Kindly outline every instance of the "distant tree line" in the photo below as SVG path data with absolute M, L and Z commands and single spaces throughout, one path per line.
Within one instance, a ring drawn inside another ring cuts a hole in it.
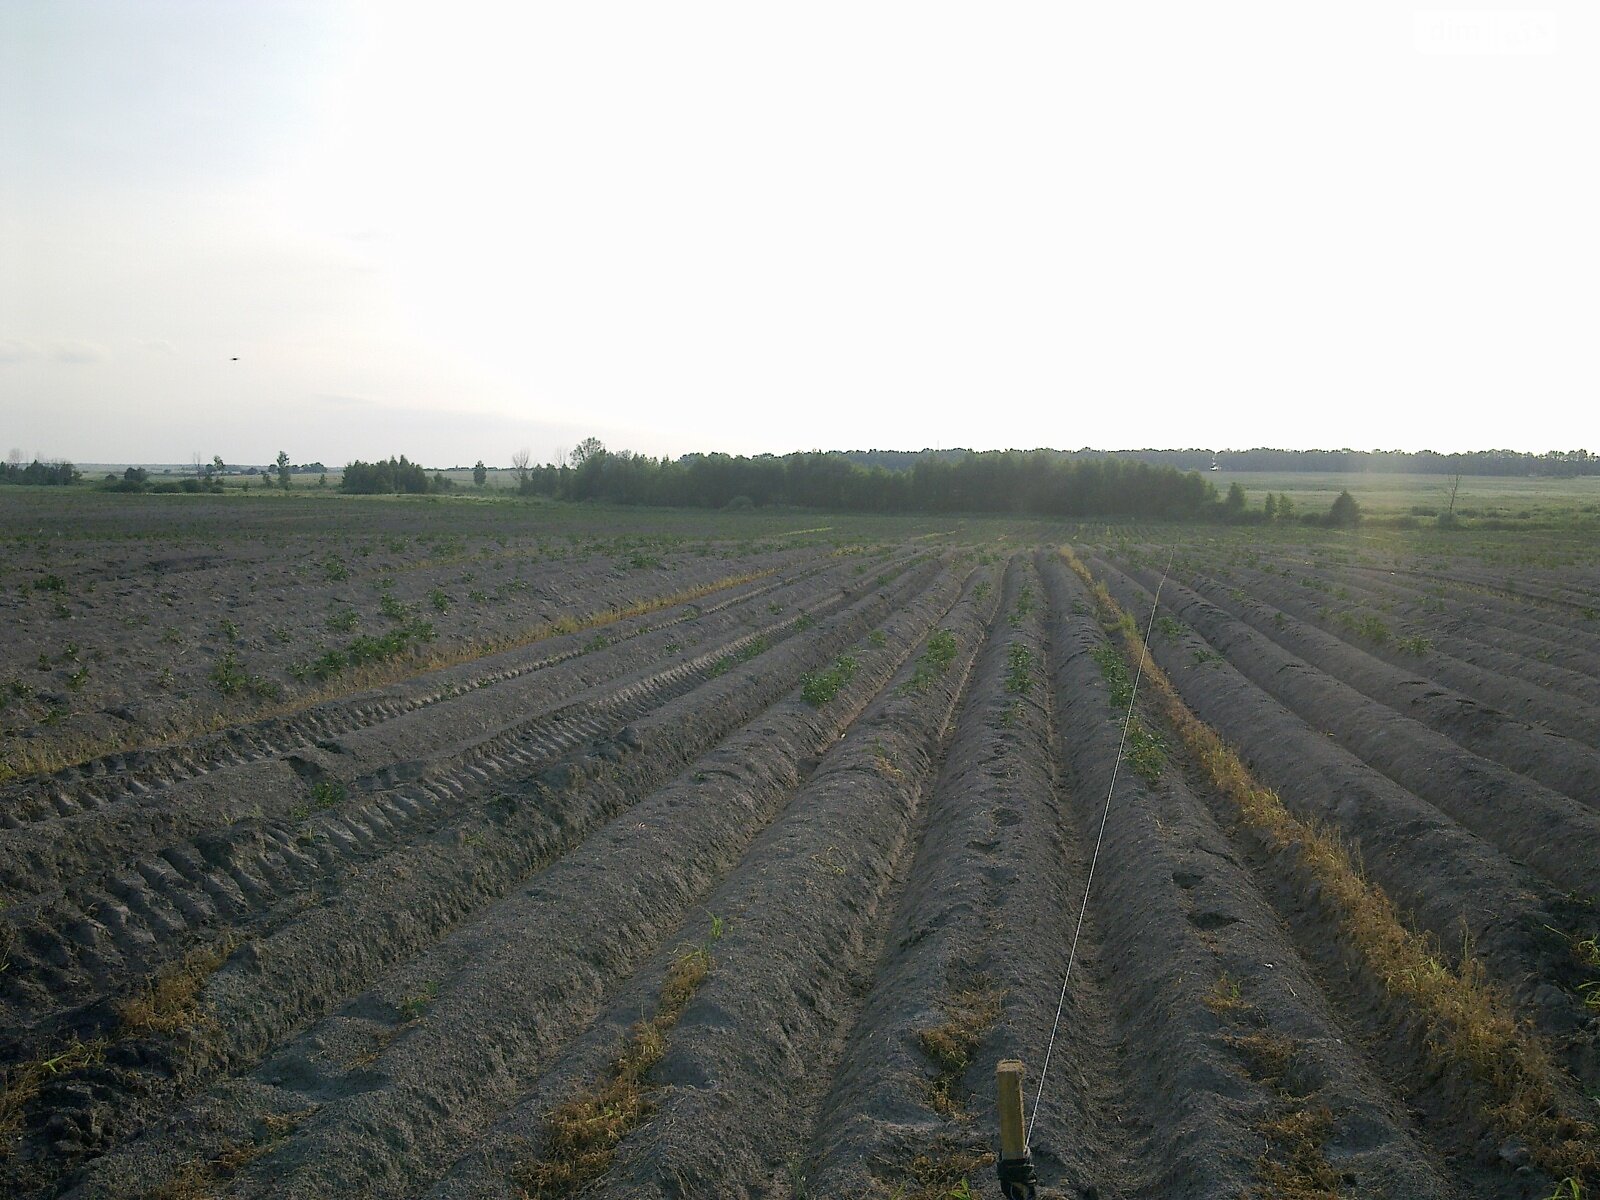
M 59 461 L 46 463 L 36 459 L 25 465 L 15 458 L 0 465 L 0 483 L 23 485 L 69 486 L 77 482 L 81 476 L 71 462 Z
M 184 478 L 180 480 L 160 480 L 152 478 L 144 467 L 130 466 L 119 476 L 109 473 L 104 478 L 102 486 L 104 490 L 122 493 L 222 493 L 222 484 L 208 473 L 202 478 Z
M 1288 450 L 1265 448 L 1242 450 L 1182 449 L 1152 449 L 1105 451 L 1085 448 L 1073 451 L 1034 451 L 1070 460 L 1102 458 L 1139 461 L 1184 470 L 1207 470 L 1215 460 L 1224 471 L 1294 471 L 1452 474 L 1495 476 L 1574 476 L 1600 474 L 1600 456 L 1583 449 L 1535 454 L 1506 450 L 1487 450 L 1448 454 L 1429 451 Z M 960 449 L 905 451 L 858 450 L 841 452 L 843 457 L 860 465 L 898 471 L 910 470 L 928 460 L 955 460 L 972 452 Z
M 1216 490 L 1203 476 L 1132 460 L 1066 458 L 1048 451 L 997 451 L 926 458 L 905 471 L 862 465 L 835 451 L 747 457 L 722 454 L 690 454 L 676 460 L 606 450 L 591 438 L 563 465 L 518 466 L 521 492 L 553 498 L 674 507 L 739 508 L 775 505 L 871 512 L 968 512 L 1070 516 L 1115 515 L 1185 518 L 1202 517 L 1218 506 Z

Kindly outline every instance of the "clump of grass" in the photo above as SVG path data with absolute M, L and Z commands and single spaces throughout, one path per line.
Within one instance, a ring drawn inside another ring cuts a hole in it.
M 1422 635 L 1416 635 L 1396 640 L 1396 649 L 1402 653 L 1420 657 L 1427 655 L 1432 649 L 1432 640 Z
M 344 785 L 336 781 L 324 780 L 315 783 L 311 789 L 313 806 L 319 810 L 334 807 L 345 799 L 347 794 Z
M 1295 1108 L 1259 1123 L 1256 1128 L 1266 1137 L 1266 1149 L 1258 1162 L 1258 1170 L 1263 1187 L 1253 1194 L 1263 1200 L 1338 1200 L 1342 1194 L 1339 1174 L 1327 1161 L 1323 1149 L 1332 1127 L 1332 1114 L 1321 1105 L 1310 1108 Z
M 1169 615 L 1163 614 L 1157 618 L 1155 625 L 1156 631 L 1169 640 L 1176 640 L 1182 635 L 1183 627 L 1176 619 Z
M 813 707 L 819 707 L 835 698 L 839 691 L 854 677 L 858 663 L 853 657 L 846 655 L 840 657 L 832 666 L 824 670 L 803 675 L 801 681 L 801 695 L 803 700 Z
M 1428 1033 L 1423 1050 L 1440 1068 L 1462 1071 L 1477 1086 L 1473 1102 L 1481 1119 L 1501 1136 L 1516 1137 L 1528 1146 L 1534 1163 L 1552 1174 L 1582 1178 L 1600 1168 L 1600 1136 L 1592 1123 L 1564 1112 L 1556 1072 L 1543 1046 L 1522 1027 L 1477 960 L 1465 953 L 1456 967 L 1448 965 L 1431 939 L 1409 928 L 1385 893 L 1366 879 L 1343 842 L 1328 829 L 1295 818 L 1274 791 L 1259 784 L 1224 740 L 1189 710 L 1164 672 L 1151 662 L 1145 668 L 1161 712 L 1220 793 L 1272 850 L 1298 849 L 1298 869 L 1319 887 L 1350 943 L 1387 993 L 1417 1014 Z M 1062 550 L 1063 559 L 1088 585 L 1102 613 L 1114 620 L 1122 615 L 1112 596 L 1069 550 Z M 1136 630 L 1121 621 L 1125 653 L 1132 660 L 1144 651 Z
M 239 941 L 237 937 L 230 935 L 214 945 L 193 950 L 178 963 L 161 971 L 148 983 L 118 1004 L 117 1009 L 122 1032 L 127 1035 L 174 1034 L 199 1027 L 202 1023 L 198 1006 L 198 996 L 206 982 L 225 961 Z
M 591 1090 L 549 1111 L 544 1147 L 538 1157 L 517 1165 L 510 1177 L 533 1200 L 571 1196 L 607 1173 L 623 1136 L 649 1118 L 656 1108 L 646 1076 L 665 1054 L 668 1034 L 714 966 L 711 948 L 724 930 L 721 920 L 714 916 L 707 942 L 684 950 L 667 969 L 655 1015 L 635 1025 L 621 1054 L 613 1062 L 605 1077 Z
M 960 1116 L 964 1110 L 959 1092 L 963 1077 L 982 1038 L 1000 1016 L 1003 992 L 991 986 L 987 980 L 980 978 L 971 985 L 951 993 L 944 1007 L 944 1019 L 936 1025 L 919 1030 L 916 1035 L 919 1048 L 938 1070 L 927 1086 L 928 1103 L 936 1112 L 948 1117 Z
M 1368 641 L 1380 646 L 1386 644 L 1392 637 L 1391 631 L 1381 618 L 1374 614 L 1357 615 L 1354 611 L 1342 612 L 1335 618 L 1338 624 Z
M 880 1178 L 874 1178 L 866 1200 L 976 1200 L 981 1193 L 973 1190 L 970 1181 L 992 1170 L 995 1159 L 993 1152 L 978 1146 L 964 1145 L 947 1136 L 938 1137 L 928 1152 L 915 1156 L 900 1172 L 893 1183 Z
M 431 641 L 436 634 L 432 622 L 413 620 L 379 635 L 359 635 L 344 647 L 327 650 L 317 658 L 294 669 L 293 673 L 299 678 L 314 677 L 320 680 L 332 679 L 348 669 L 382 662 L 400 657 L 417 644 Z
M 1165 763 L 1165 748 L 1160 739 L 1146 729 L 1136 718 L 1130 723 L 1128 731 L 1127 759 L 1134 772 L 1147 783 L 1153 785 L 1159 782 Z
M 1202 999 L 1202 1003 L 1212 1012 L 1220 1014 L 1228 1013 L 1243 1007 L 1242 986 L 1240 982 L 1231 978 L 1227 973 L 1222 973 L 1214 983 L 1212 987 Z
M 339 632 L 352 632 L 360 622 L 357 612 L 352 608 L 345 608 L 336 611 L 327 618 L 326 625 L 331 630 Z

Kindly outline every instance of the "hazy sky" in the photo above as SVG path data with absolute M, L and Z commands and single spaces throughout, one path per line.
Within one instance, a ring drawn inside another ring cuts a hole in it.
M 1442 14 L 1384 0 L 1133 3 L 721 3 L 276 3 L 265 0 L 0 0 L 0 447 L 84 461 L 267 461 L 280 448 L 307 462 L 406 453 L 431 465 L 506 461 L 522 445 L 542 461 L 586 434 L 650 453 L 932 446 L 1276 446 L 1600 448 L 1600 4 Z

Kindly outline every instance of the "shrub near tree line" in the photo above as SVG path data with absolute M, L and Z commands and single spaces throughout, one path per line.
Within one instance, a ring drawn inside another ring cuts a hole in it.
M 0 483 L 23 485 L 69 486 L 77 482 L 81 476 L 73 464 L 65 461 L 45 463 L 36 459 L 24 466 L 20 461 L 14 459 L 0 465 Z
M 421 465 L 411 462 L 403 455 L 397 458 L 369 463 L 358 460 L 346 465 L 340 485 L 340 491 L 352 494 L 424 494 L 437 489 L 430 486 L 429 476 Z

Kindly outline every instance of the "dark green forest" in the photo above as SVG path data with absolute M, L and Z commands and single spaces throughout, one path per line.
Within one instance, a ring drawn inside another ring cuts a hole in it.
M 681 507 L 726 508 L 785 506 L 867 512 L 961 512 L 1068 516 L 1119 515 L 1180 518 L 1203 517 L 1219 506 L 1216 491 L 1207 478 L 1165 466 L 1112 458 L 1071 459 L 1046 451 L 998 451 L 926 458 L 903 470 L 861 465 L 843 454 L 818 452 L 749 457 L 701 453 L 670 460 L 594 448 L 570 464 L 526 468 L 519 485 L 524 493 L 564 499 Z

